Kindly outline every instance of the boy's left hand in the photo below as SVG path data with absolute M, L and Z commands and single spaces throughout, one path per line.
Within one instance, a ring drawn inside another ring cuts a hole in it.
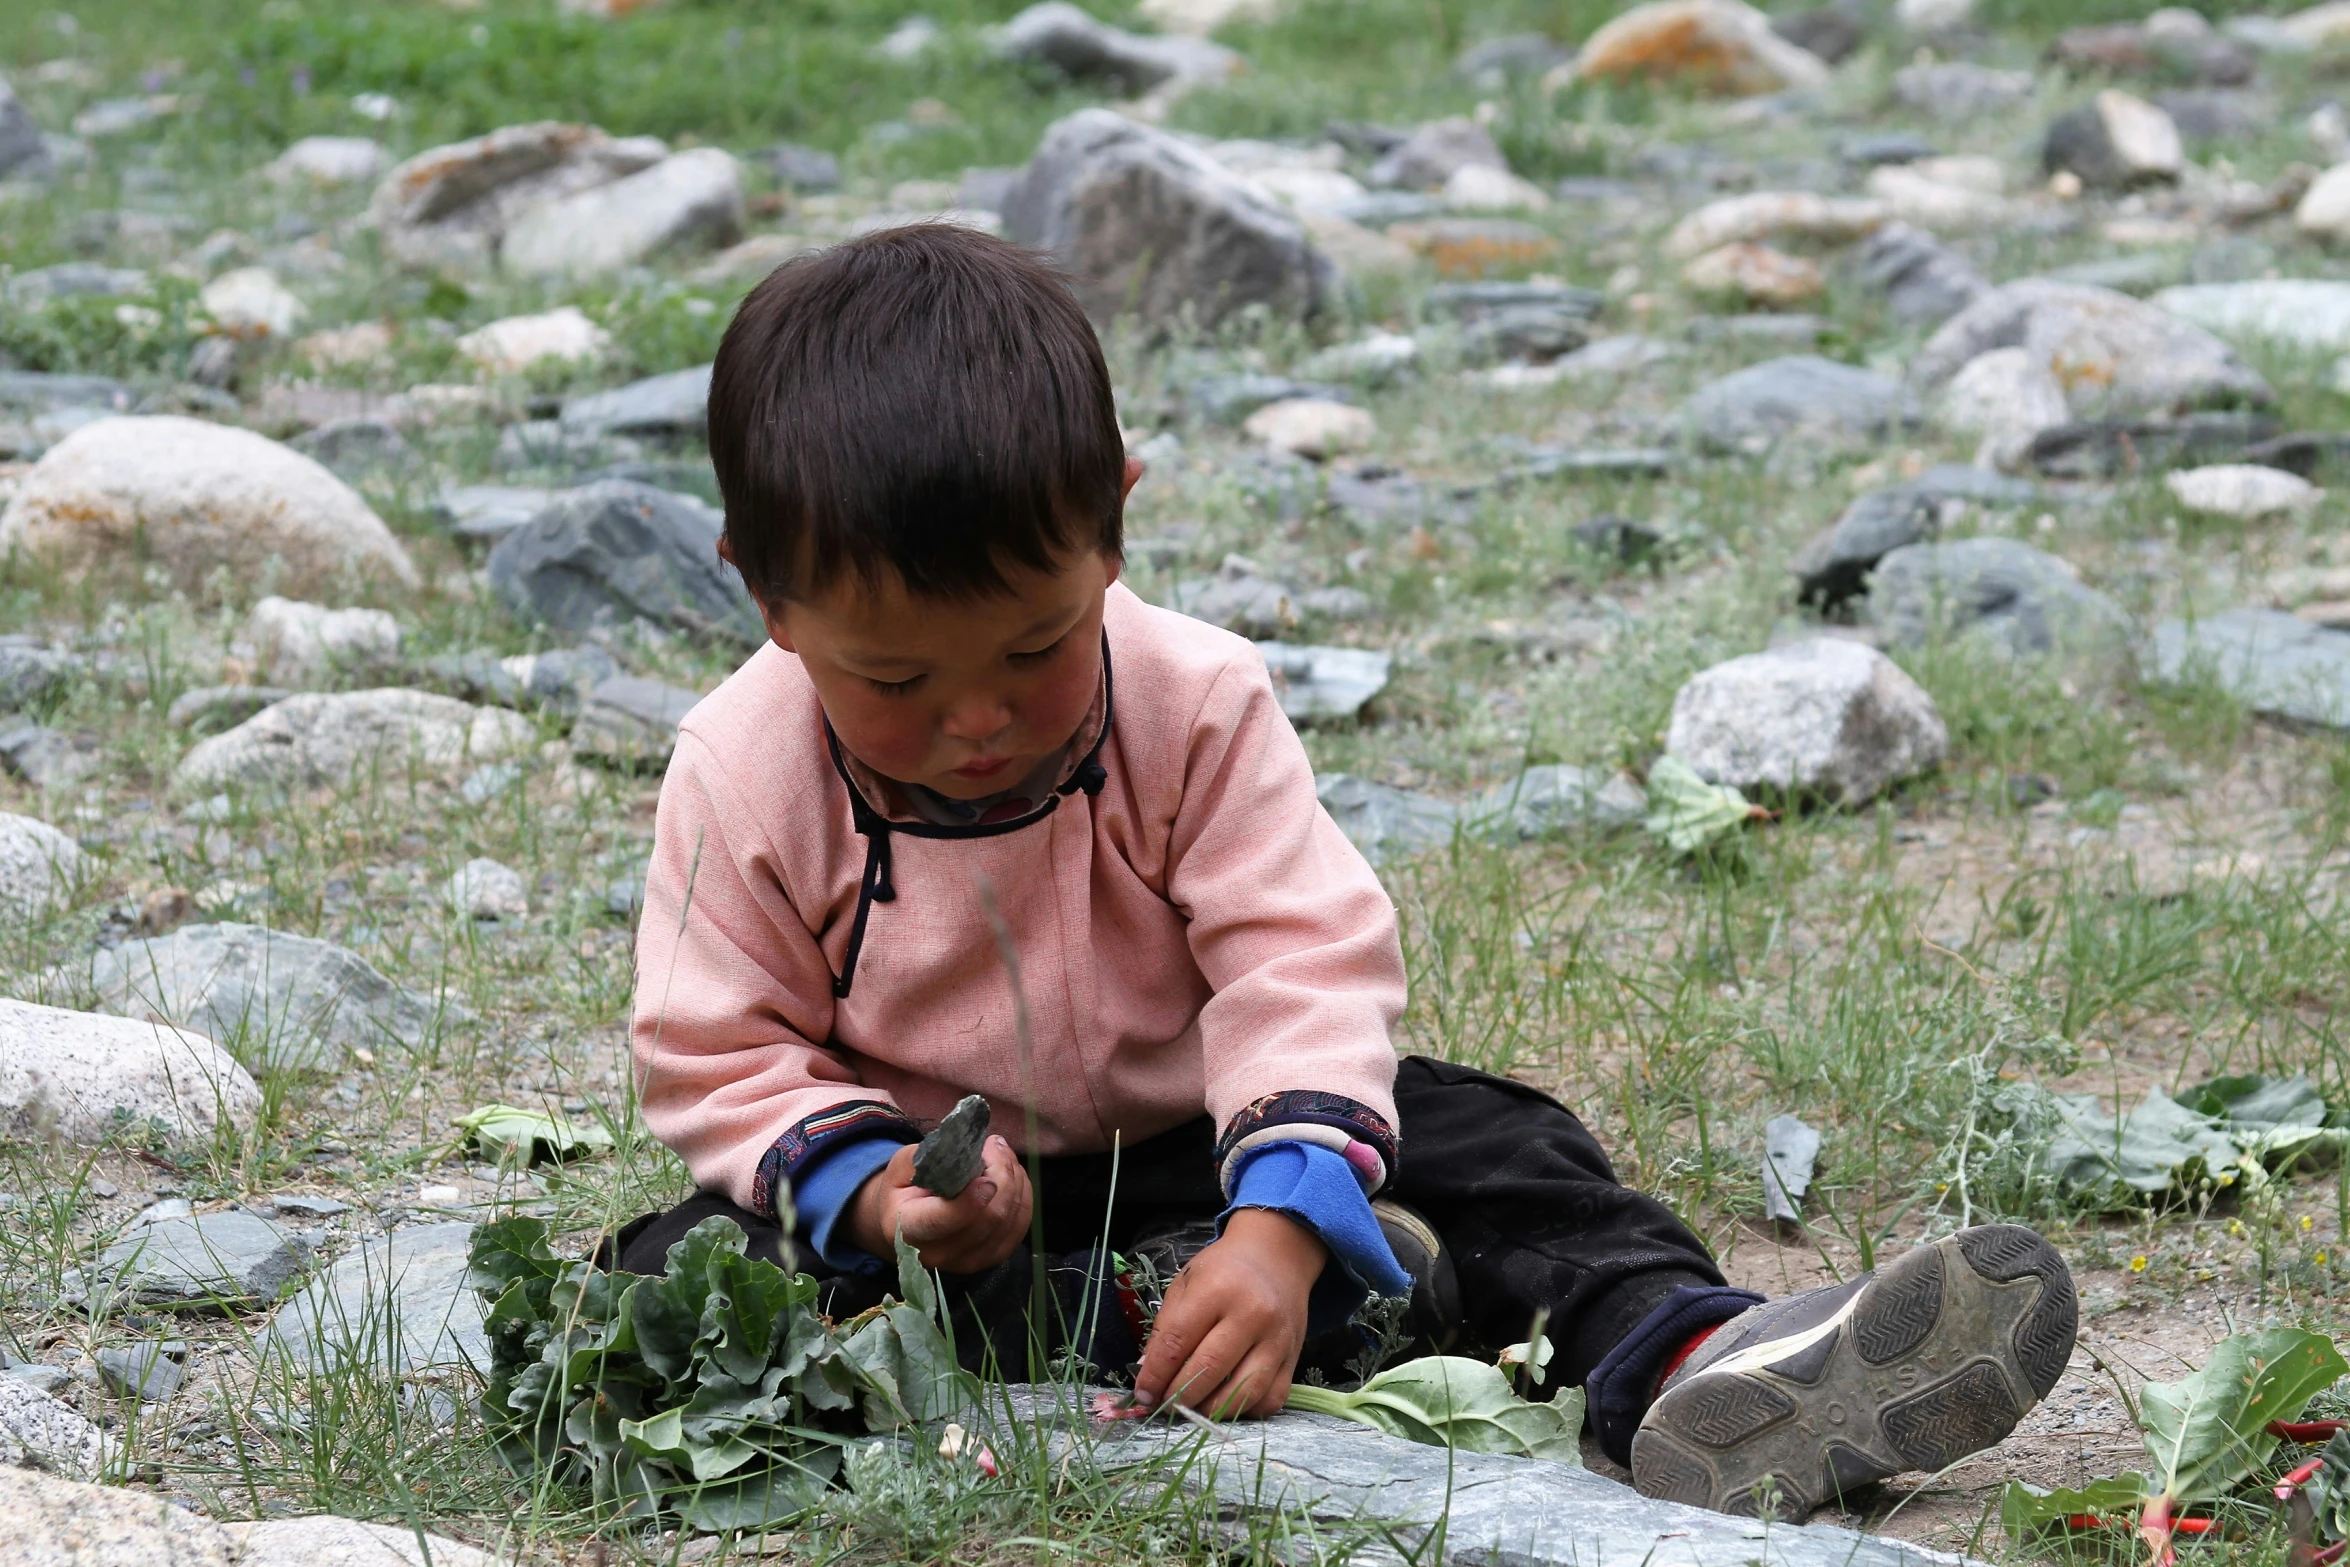
M 1169 1398 L 1215 1417 L 1268 1416 L 1282 1409 L 1305 1336 L 1308 1297 L 1328 1258 L 1323 1242 L 1305 1227 L 1270 1209 L 1243 1209 L 1229 1217 L 1223 1236 L 1200 1252 L 1170 1286 L 1152 1329 L 1136 1382 L 1136 1406 L 1153 1409 Z

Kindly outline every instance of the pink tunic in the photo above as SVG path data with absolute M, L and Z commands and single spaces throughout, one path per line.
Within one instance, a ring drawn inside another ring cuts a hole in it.
M 1041 822 L 999 836 L 947 840 L 890 834 L 895 899 L 874 904 L 848 996 L 834 997 L 870 846 L 854 827 L 847 783 L 830 758 L 819 700 L 797 656 L 767 644 L 686 718 L 662 792 L 639 937 L 633 1040 L 647 1126 L 685 1161 L 699 1186 L 759 1211 L 770 1207 L 770 1184 L 830 1142 L 885 1120 L 936 1121 L 966 1092 L 988 1097 L 998 1129 L 1021 1147 L 1031 1099 L 1044 1155 L 1099 1151 L 1212 1115 L 1224 1157 L 1277 1133 L 1339 1148 L 1376 1188 L 1394 1161 L 1391 1030 L 1406 996 L 1394 909 L 1372 871 L 1318 804 L 1309 762 L 1250 643 L 1204 623 L 1147 605 L 1121 585 L 1110 588 L 1105 620 L 1115 715 L 1098 756 L 1107 778 L 1098 795 L 1071 793 Z M 1019 952 L 1035 1050 L 1026 1061 L 1015 1037 L 1011 989 L 979 901 L 988 880 Z M 894 819 L 912 820 L 899 801 L 872 801 Z

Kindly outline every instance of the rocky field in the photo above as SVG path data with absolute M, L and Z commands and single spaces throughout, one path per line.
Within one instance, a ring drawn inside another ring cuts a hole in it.
M 634 1120 L 625 1039 L 640 872 L 675 724 L 757 644 L 758 616 L 711 550 L 721 520 L 703 438 L 708 362 L 736 300 L 783 259 L 881 226 L 943 218 L 1054 251 L 1103 329 L 1141 482 L 1128 511 L 1128 580 L 1145 596 L 1257 639 L 1321 774 L 1324 805 L 1380 868 L 1402 913 L 1413 984 L 1403 1047 L 1518 1075 L 1577 1106 L 1633 1182 L 1669 1197 L 1757 1289 L 1826 1283 L 1955 1224 L 2015 1217 L 2058 1237 L 2083 1289 L 2082 1347 L 2058 1392 L 1993 1454 L 1853 1500 L 1846 1524 L 1987 1557 L 2128 1554 L 2129 1536 L 2007 1537 L 2003 1485 L 2072 1486 L 2140 1464 L 2137 1396 L 2251 1327 L 2333 1328 L 2350 1263 L 2350 1049 L 2350 510 L 2350 2 L 2282 15 L 2085 0 L 1850 0 L 1765 14 L 1731 0 L 1147 0 L 1111 6 L 870 0 L 45 2 L 0 11 L 0 1561 L 19 1562 L 1383 1560 L 1431 1548 L 1326 1506 L 1318 1519 L 1038 1446 L 991 1486 L 955 1456 L 864 1467 L 796 1530 L 730 1538 L 645 1519 L 501 1462 L 472 1405 L 482 1317 L 462 1278 L 471 1226 L 514 1212 L 546 1218 L 564 1251 L 686 1189 Z M 2182 1547 L 2194 1556 L 2280 1557 L 2282 1525 L 2263 1514 Z

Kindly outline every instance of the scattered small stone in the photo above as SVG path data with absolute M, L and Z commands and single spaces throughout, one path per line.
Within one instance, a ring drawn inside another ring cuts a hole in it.
M 550 279 L 603 277 L 665 252 L 690 248 L 719 249 L 740 238 L 743 214 L 739 167 L 731 155 L 715 147 L 696 147 L 606 183 L 531 206 L 514 217 L 504 234 L 498 252 L 503 267 L 522 276 Z
M 75 736 L 22 719 L 0 719 L 0 768 L 45 792 L 54 792 L 80 781 L 96 770 L 99 760 L 93 749 L 81 743 Z
M 2011 539 L 1981 537 L 1941 543 L 1915 543 L 1890 552 L 1878 563 L 1868 596 L 1867 617 L 1899 647 L 1923 646 L 1939 638 L 1975 640 L 2010 658 L 2063 654 L 2111 656 L 2127 645 L 2128 622 L 2114 602 L 2083 584 L 2067 562 Z
M 664 766 L 674 747 L 677 728 L 701 697 L 697 692 L 646 679 L 622 676 L 600 682 L 589 695 L 572 728 L 569 746 L 574 755 L 595 758 L 624 766 Z
M 1831 4 L 1800 11 L 1779 13 L 1771 17 L 1771 28 L 1778 36 L 1828 64 L 1840 64 L 1858 50 L 1866 38 L 1866 21 L 1851 5 Z
M 405 477 L 418 469 L 420 458 L 396 424 L 386 419 L 361 417 L 331 421 L 301 434 L 289 443 L 293 449 L 319 462 L 349 484 L 374 479 Z
M 1318 462 L 1367 447 L 1378 434 L 1371 413 L 1360 407 L 1319 399 L 1293 398 L 1272 402 L 1248 417 L 1242 428 L 1244 435 L 1275 451 L 1292 453 Z
M 1363 649 L 1289 644 L 1278 641 L 1258 641 L 1255 645 L 1264 658 L 1284 713 L 1295 723 L 1354 719 L 1387 685 L 1392 659 L 1387 652 Z
M 283 1214 L 320 1218 L 333 1218 L 352 1211 L 350 1205 L 331 1198 L 300 1194 L 281 1194 L 270 1199 L 274 1206 Z
M 1488 132 L 1471 119 L 1457 116 L 1424 124 L 1379 158 L 1369 173 L 1372 185 L 1420 190 L 1442 190 L 1453 175 L 1465 168 L 1480 168 L 1508 173 L 1508 162 Z
M 1701 388 L 1681 407 L 1679 423 L 1703 449 L 1718 451 L 1757 450 L 1788 439 L 1848 439 L 1877 436 L 1920 422 L 1916 402 L 1897 382 L 1873 372 L 1813 355 L 1774 359 L 1736 371 Z
M 782 185 L 794 191 L 812 194 L 836 190 L 841 182 L 841 169 L 837 158 L 830 153 L 793 143 L 776 143 L 752 155 L 752 161 L 763 167 Z
M 1779 1115 L 1766 1122 L 1762 1176 L 1766 1218 L 1779 1223 L 1800 1224 L 1802 1201 L 1812 1180 L 1821 1140 L 1819 1133 L 1793 1115 Z
M 150 1225 L 107 1247 L 93 1267 L 93 1278 L 139 1304 L 230 1309 L 273 1302 L 299 1274 L 303 1257 L 281 1229 L 243 1211 L 231 1210 Z
M 397 985 L 353 951 L 331 942 L 237 922 L 185 926 L 169 935 L 99 950 L 70 974 L 53 970 L 54 978 L 89 987 L 102 1011 L 130 1018 L 157 1018 L 200 1030 L 227 1046 L 240 1060 L 296 1070 L 335 1071 L 354 1051 L 403 1052 L 426 1045 L 440 1027 L 464 1021 L 464 1010 Z
M 466 142 L 430 149 L 394 167 L 377 187 L 369 211 L 387 253 L 402 265 L 420 268 L 486 266 L 498 253 L 509 226 L 532 209 L 652 167 L 669 154 L 656 138 L 616 139 L 593 127 L 553 121 L 505 127 Z
M 333 676 L 353 673 L 396 662 L 401 642 L 399 623 L 386 611 L 364 608 L 334 609 L 272 595 L 258 601 L 246 620 L 245 635 L 257 650 L 263 668 L 272 675 L 297 686 L 312 684 Z
M 630 876 L 616 879 L 607 885 L 605 896 L 605 906 L 608 913 L 617 918 L 632 920 L 641 912 L 643 904 L 643 886 L 641 878 Z
M 747 649 L 765 641 L 765 625 L 736 573 L 715 555 L 723 516 L 694 498 L 627 480 L 606 480 L 560 494 L 535 519 L 502 537 L 487 561 L 490 585 L 502 602 L 522 617 L 573 633 L 622 628 L 637 620 Z
M 567 305 L 541 314 L 501 318 L 455 340 L 458 351 L 482 369 L 493 374 L 518 374 L 543 361 L 588 362 L 599 359 L 611 348 L 610 334 L 587 318 L 577 307 Z
M 1665 254 L 1685 261 L 1730 244 L 1796 239 L 1832 244 L 1850 243 L 1882 225 L 1888 216 L 1883 203 L 1865 199 L 1830 197 L 1807 191 L 1755 192 L 1719 199 L 1684 217 L 1665 238 Z
M 2114 419 L 2080 420 L 2046 429 L 2034 437 L 2023 460 L 2024 466 L 2057 479 L 2112 479 L 2174 467 L 2250 461 L 2259 449 L 2279 436 L 2278 420 L 2263 413 L 2223 410 L 2200 412 L 2173 419 L 2141 420 Z
M 1693 258 L 1681 268 L 1683 285 L 1700 294 L 1730 295 L 1772 308 L 1789 308 L 1818 296 L 1824 290 L 1825 278 L 1816 263 L 1759 244 L 1743 243 L 1726 245 Z
M 2124 91 L 2109 89 L 2098 93 L 2091 103 L 2057 118 L 2047 129 L 2042 162 L 2049 172 L 2068 171 L 2090 186 L 2115 190 L 2178 179 L 2184 162 L 2184 151 L 2177 127 L 2165 111 Z
M 0 1376 L 0 1483 L 26 1484 L 25 1466 L 38 1467 L 62 1476 L 96 1478 L 102 1467 L 108 1446 L 98 1429 L 76 1411 L 57 1400 L 21 1371 L 51 1371 L 63 1368 L 12 1368 L 10 1375 Z M 29 1518 L 12 1504 L 22 1498 L 0 1500 L 16 1526 L 26 1526 Z M 89 1558 L 89 1567 L 99 1567 L 98 1558 Z M 29 1533 L 21 1538 L 39 1539 L 39 1533 Z
M 449 878 L 444 890 L 445 901 L 459 916 L 475 920 L 520 920 L 529 914 L 528 890 L 520 873 L 490 858 L 476 858 L 463 866 Z
M 1895 784 L 1938 765 L 1948 750 L 1948 733 L 1929 695 L 1881 652 L 1845 638 L 1819 637 L 1724 662 L 1694 676 L 1674 700 L 1665 748 L 1711 783 L 1817 795 L 1850 806 L 1865 803 Z
M 1765 14 L 1736 0 L 1648 0 L 1605 23 L 1586 40 L 1572 67 L 1583 80 L 1655 79 L 1719 92 L 1750 95 L 1821 86 L 1827 79 L 1827 66 L 1817 57 L 1775 35 Z
M 1495 37 L 1466 47 L 1456 58 L 1453 67 L 1455 74 L 1484 90 L 1496 90 L 1519 78 L 1538 78 L 1553 69 L 1571 62 L 1573 54 L 1544 33 L 1532 32 Z
M 565 400 L 560 421 L 566 429 L 598 436 L 621 435 L 676 440 L 703 437 L 706 431 L 711 368 L 708 364 L 638 380 L 624 386 Z
M 125 1123 L 157 1127 L 170 1137 L 190 1141 L 208 1140 L 225 1120 L 236 1129 L 248 1129 L 260 1111 L 261 1094 L 248 1070 L 205 1035 L 146 1022 L 0 999 L 0 1130 L 18 1139 L 50 1134 L 80 1145 L 94 1145 L 120 1133 Z
M 1499 218 L 1459 218 L 1417 222 L 1395 222 L 1386 235 L 1428 262 L 1440 276 L 1451 278 L 1484 278 L 1498 272 L 1534 266 L 1554 260 L 1560 251 L 1557 240 L 1545 229 L 1523 221 Z
M 309 136 L 295 142 L 263 169 L 264 176 L 279 184 L 331 187 L 360 183 L 379 177 L 388 165 L 388 157 L 382 145 L 369 137 Z
M 1236 555 L 1227 555 L 1215 577 L 1178 582 L 1170 596 L 1170 606 L 1193 617 L 1252 638 L 1278 638 L 1297 623 L 1297 597 L 1287 585 L 1264 578 L 1254 563 Z
M 199 294 L 199 303 L 219 331 L 233 338 L 286 340 L 296 332 L 308 314 L 307 307 L 266 268 L 252 267 L 230 271 L 208 283 Z
M 1895 321 L 1911 325 L 1936 325 L 1965 308 L 1992 287 L 1970 261 L 1931 236 L 1906 224 L 1888 222 L 1869 235 L 1853 256 L 1852 271 L 1862 287 L 1883 296 Z
M 224 568 L 240 581 L 264 580 L 265 568 L 288 593 L 321 590 L 354 575 L 380 575 L 413 587 L 419 578 L 404 549 L 364 501 L 321 465 L 253 432 L 176 416 L 116 417 L 85 425 L 60 441 L 24 476 L 0 521 L 0 549 L 16 547 L 55 557 L 78 573 L 100 576 L 132 569 L 133 561 L 154 561 L 185 591 L 204 595 L 211 574 Z
M 1075 81 L 1108 81 L 1127 93 L 1142 93 L 1171 82 L 1214 82 L 1230 76 L 1240 67 L 1240 57 L 1231 50 L 1201 38 L 1136 35 L 1104 23 L 1065 0 L 1046 0 L 1020 12 L 1004 25 L 996 46 L 1001 58 L 1052 67 Z
M 1420 350 L 1416 339 L 1402 334 L 1374 331 L 1359 340 L 1326 348 L 1309 357 L 1300 367 L 1306 377 L 1325 380 L 1348 380 L 1381 384 L 1397 379 L 1417 362 Z
M 138 1212 L 129 1223 L 134 1228 L 174 1219 L 189 1218 L 195 1213 L 192 1204 L 187 1198 L 171 1197 L 152 1202 Z
M 94 1356 L 101 1379 L 109 1389 L 124 1398 L 135 1398 L 143 1403 L 165 1403 L 175 1395 L 184 1381 L 185 1371 L 179 1359 L 167 1353 L 165 1344 L 147 1341 L 129 1348 L 100 1348 Z
M 2211 680 L 2257 713 L 2337 729 L 2350 728 L 2350 633 L 2324 628 L 2295 615 L 2273 610 L 2239 609 L 2197 621 L 2169 620 L 2156 627 L 2151 643 L 2151 668 L 2156 679 L 2172 684 Z
M 72 1373 L 66 1367 L 41 1364 L 17 1364 L 0 1369 L 0 1374 L 16 1380 L 44 1394 L 53 1395 L 61 1393 L 72 1384 Z M 0 1466 L 15 1461 L 5 1440 L 0 1440 Z M 0 1415 L 0 1423 L 5 1423 L 5 1415 Z
M 2297 515 L 2316 508 L 2326 493 L 2295 474 L 2253 464 L 2227 464 L 2172 472 L 2165 476 L 2165 487 L 2182 506 L 2193 512 L 2250 520 L 2279 515 Z
M 339 1259 L 282 1306 L 257 1338 L 256 1349 L 265 1356 L 282 1357 L 295 1372 L 310 1373 L 353 1361 L 397 1373 L 443 1370 L 466 1366 L 487 1370 L 488 1345 L 479 1298 L 464 1285 L 472 1226 L 464 1223 L 409 1224 Z
M 2034 85 L 2029 73 L 1993 69 L 1961 60 L 1906 65 L 1895 72 L 1892 79 L 1893 99 L 1903 107 L 1948 122 L 1974 121 L 1996 116 L 2019 106 L 2031 97 Z
M 520 715 L 495 707 L 480 708 L 428 692 L 398 687 L 342 693 L 300 693 L 275 703 L 235 728 L 201 741 L 184 756 L 174 774 L 175 788 L 192 795 L 227 789 L 276 794 L 296 788 L 370 788 L 379 777 L 426 773 L 454 780 L 474 766 L 520 754 L 537 742 L 536 728 Z

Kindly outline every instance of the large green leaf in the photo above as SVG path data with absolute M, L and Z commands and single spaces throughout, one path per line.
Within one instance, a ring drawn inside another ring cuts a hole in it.
M 698 1485 L 678 1499 L 681 1519 L 688 1527 L 712 1531 L 752 1531 L 786 1525 L 817 1507 L 837 1467 L 837 1456 L 829 1448 L 818 1448 L 796 1462 L 780 1463 L 736 1481 Z
M 2216 1346 L 2203 1369 L 2175 1383 L 2147 1385 L 2140 1394 L 2143 1439 L 2152 1464 L 2152 1489 L 2175 1504 L 2213 1502 L 2234 1488 L 2270 1456 L 2279 1440 L 2264 1429 L 2270 1421 L 2293 1419 L 2316 1393 L 2330 1386 L 2350 1369 L 2328 1336 L 2296 1329 L 2279 1329 L 2229 1337 Z
M 602 1126 L 569 1122 L 547 1114 L 500 1103 L 483 1106 L 457 1119 L 456 1125 L 472 1148 L 483 1157 L 501 1165 L 524 1166 L 544 1161 L 558 1162 L 610 1151 L 614 1145 L 613 1135 Z
M 1663 839 L 1673 854 L 1689 854 L 1739 827 L 1755 813 L 1751 804 L 1736 788 L 1709 784 L 1679 757 L 1666 753 L 1650 769 L 1647 782 L 1649 810 L 1643 824 L 1646 831 Z
M 2149 1484 L 2144 1476 L 2133 1473 L 2109 1479 L 2095 1480 L 2078 1489 L 2044 1490 L 2021 1481 L 2010 1481 L 2003 1490 L 2001 1501 L 2002 1524 L 2011 1545 L 2021 1546 L 2031 1535 L 2065 1526 L 2074 1519 L 2132 1520 L 2149 1495 Z
M 703 1330 L 712 1363 L 728 1377 L 744 1381 L 756 1380 L 766 1368 L 779 1334 L 796 1307 L 811 1306 L 817 1290 L 813 1280 L 786 1275 L 779 1269 L 743 1255 L 720 1253 L 711 1257 L 712 1287 L 704 1305 Z
M 2258 1074 L 2216 1077 L 2177 1095 L 2179 1102 L 2232 1128 L 2255 1132 L 2285 1126 L 2323 1127 L 2328 1117 L 2328 1106 L 2304 1074 L 2281 1078 Z
M 1494 1364 L 1462 1357 L 1432 1356 L 1409 1361 L 1376 1375 L 1351 1393 L 1300 1385 L 1292 1388 L 1288 1406 L 1356 1420 L 1408 1440 L 1478 1452 L 1534 1457 L 1579 1464 L 1584 1405 L 1580 1390 L 1563 1393 L 1551 1403 L 1529 1403 L 1514 1394 L 1507 1375 Z

